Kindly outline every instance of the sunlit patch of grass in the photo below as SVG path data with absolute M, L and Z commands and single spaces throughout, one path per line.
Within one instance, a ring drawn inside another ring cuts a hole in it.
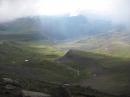
M 50 45 L 42 43 L 38 44 L 40 43 L 36 44 L 33 44 L 33 43 L 28 46 L 33 48 L 34 49 L 35 49 L 36 52 L 41 54 L 47 57 L 45 58 L 48 59 L 55 59 L 64 55 L 65 53 L 65 52 L 56 48 L 52 45 Z

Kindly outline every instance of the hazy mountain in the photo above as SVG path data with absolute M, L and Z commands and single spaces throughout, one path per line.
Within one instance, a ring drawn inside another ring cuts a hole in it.
M 0 25 L 0 33 L 3 34 L 26 34 L 24 35 L 32 34 L 30 35 L 34 34 L 35 38 L 36 36 L 41 39 L 41 36 L 43 36 L 43 38 L 47 38 L 53 40 L 60 40 L 73 39 L 77 39 L 86 36 L 96 35 L 102 33 L 106 33 L 110 30 L 113 29 L 113 25 L 110 21 L 106 19 L 102 19 L 96 18 L 95 19 L 82 15 L 75 16 L 71 16 L 65 15 L 67 16 L 44 16 L 28 17 L 17 19 L 13 21 L 1 24 Z M 39 36 L 40 34 L 40 38 Z
M 122 56 L 127 56 L 125 55 L 129 52 L 130 44 L 129 39 L 130 41 L 130 34 L 125 25 L 117 24 L 112 23 L 109 19 L 98 17 L 94 17 L 93 15 L 89 14 L 87 15 L 83 15 L 71 16 L 67 15 L 61 16 L 42 16 L 26 17 L 17 19 L 13 21 L 0 24 L 0 39 L 3 40 L 15 40 L 30 41 L 43 40 L 47 40 L 53 42 L 53 43 L 59 41 L 59 42 L 64 41 L 69 42 L 61 46 L 61 44 L 60 43 L 60 48 L 67 49 L 71 49 L 71 48 L 83 50 L 88 51 L 98 52 L 101 53 L 114 54 Z M 122 53 L 121 52 L 121 51 L 126 51 Z

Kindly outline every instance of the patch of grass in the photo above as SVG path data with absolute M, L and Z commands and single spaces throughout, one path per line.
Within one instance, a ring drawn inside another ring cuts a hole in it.
M 62 64 L 57 63 L 59 62 L 53 61 L 57 58 L 61 56 L 62 52 L 59 51 L 59 52 L 54 48 L 48 46 L 44 46 L 44 48 L 40 46 L 40 47 L 37 45 L 34 46 L 23 43 L 13 42 L 9 42 L 5 41 L 7 42 L 2 42 L 0 45 L 0 63 L 1 71 L 2 75 L 4 72 L 5 74 L 7 73 L 10 75 L 15 76 L 19 77 L 18 76 L 22 77 L 26 79 L 26 78 L 43 80 L 55 82 L 70 82 L 75 80 L 73 76 L 74 75 L 74 71 L 68 69 L 66 65 Z M 44 49 L 45 48 L 47 49 Z

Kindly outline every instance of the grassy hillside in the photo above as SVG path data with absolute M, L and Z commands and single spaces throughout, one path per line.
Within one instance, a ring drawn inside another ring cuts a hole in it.
M 1 41 L 0 46 L 0 76 L 5 77 L 10 77 L 12 78 L 21 80 L 23 85 L 25 88 L 40 91 L 40 89 L 42 89 L 41 91 L 46 91 L 45 87 L 50 88 L 54 88 L 50 86 L 45 82 L 49 82 L 57 84 L 69 83 L 72 84 L 79 84 L 84 87 L 88 87 L 89 86 L 100 91 L 108 93 L 117 94 L 127 94 L 129 95 L 130 86 L 129 81 L 129 66 L 130 68 L 129 63 L 130 63 L 129 59 L 124 58 L 117 58 L 105 55 L 93 53 L 91 53 L 75 50 L 70 50 L 70 51 L 66 53 L 64 57 L 63 58 L 64 52 L 59 50 L 54 47 L 56 46 L 48 45 L 52 43 L 48 43 L 44 41 L 44 43 L 38 42 L 26 42 L 28 43 L 21 42 L 17 42 Z
M 16 76 L 22 78 L 36 79 L 49 81 L 56 82 L 65 82 L 63 81 L 71 82 L 73 77 L 73 71 L 66 69 L 68 68 L 64 65 L 60 64 L 56 63 L 58 62 L 52 61 L 56 58 L 60 57 L 62 54 L 62 52 L 58 51 L 55 50 L 57 49 L 47 46 L 43 47 L 39 46 L 35 47 L 31 45 L 31 47 L 29 44 L 13 42 L 1 42 L 0 45 L 0 73 L 3 74 L 9 74 L 9 76 Z
M 77 77 L 78 75 L 80 80 L 81 85 L 86 86 L 90 86 L 101 91 L 116 94 L 129 94 L 130 89 L 129 78 L 129 73 L 130 63 L 129 59 L 117 57 L 115 57 L 99 54 L 93 53 L 89 53 L 81 51 L 75 50 L 70 50 L 65 56 L 60 59 L 59 60 L 64 63 L 65 63 L 73 68 L 77 71 Z
M 36 34 L 38 33 L 24 33 L 20 34 L 22 33 L 17 33 L 9 34 L 11 33 L 7 34 L 4 33 L 0 34 L 0 40 L 4 40 L 15 41 L 32 41 L 43 40 L 47 40 L 47 37 L 46 37 L 42 35 Z
M 99 34 L 95 36 L 89 36 L 83 39 L 72 41 L 65 42 L 62 46 L 62 44 L 57 45 L 57 49 L 58 48 L 65 50 L 70 49 L 76 49 L 85 51 L 90 52 L 94 52 L 104 54 L 111 56 L 119 57 L 124 58 L 130 58 L 130 43 L 129 41 L 130 37 L 130 33 L 128 32 L 110 32 L 106 34 L 106 33 Z

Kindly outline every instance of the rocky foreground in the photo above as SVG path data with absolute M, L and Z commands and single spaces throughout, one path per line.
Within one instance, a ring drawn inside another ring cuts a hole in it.
M 53 91 L 49 92 L 51 93 L 46 93 L 33 91 L 27 90 L 23 88 L 22 87 L 18 81 L 16 80 L 15 80 L 8 78 L 3 78 L 1 79 L 0 80 L 0 97 L 128 97 L 130 96 L 121 95 L 123 96 L 119 95 L 121 96 L 117 95 L 111 95 L 106 93 L 100 92 L 96 90 L 91 88 L 92 87 L 83 87 L 76 85 L 65 84 L 63 85 L 58 85 L 57 88 L 54 88 Z
M 39 92 L 32 91 L 24 90 L 18 81 L 10 79 L 11 78 L 2 78 L 0 81 L 0 97 L 51 97 L 51 95 Z

